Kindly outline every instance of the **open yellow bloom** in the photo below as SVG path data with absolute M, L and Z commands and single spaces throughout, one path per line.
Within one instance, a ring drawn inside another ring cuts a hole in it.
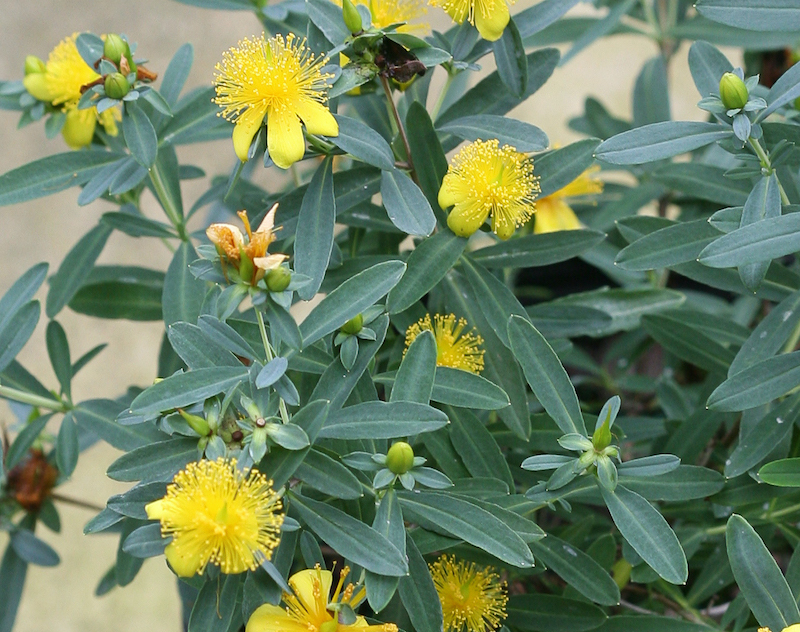
M 796 624 L 793 624 L 787 627 L 783 628 L 782 632 L 800 632 L 800 623 Z M 770 628 L 764 627 L 758 628 L 758 632 L 771 632 Z
M 291 33 L 284 39 L 280 34 L 265 41 L 264 34 L 259 38 L 241 40 L 236 47 L 224 52 L 222 62 L 216 65 L 216 103 L 223 108 L 221 115 L 235 123 L 233 138 L 234 149 L 240 160 L 246 161 L 250 144 L 267 117 L 267 144 L 270 157 L 277 166 L 286 169 L 303 157 L 305 146 L 301 121 L 308 133 L 329 136 L 338 136 L 338 125 L 326 106 L 328 81 L 334 75 L 322 74 L 321 69 L 328 59 L 315 57 L 305 45 L 305 40 L 299 41 Z
M 209 226 L 206 231 L 209 240 L 216 246 L 224 265 L 229 264 L 238 270 L 243 281 L 255 285 L 268 271 L 279 267 L 284 260 L 288 258 L 286 254 L 270 254 L 266 251 L 275 238 L 273 231 L 275 214 L 278 206 L 276 203 L 268 212 L 255 232 L 251 228 L 246 211 L 241 211 L 237 213 L 242 220 L 249 239 L 246 243 L 240 229 L 234 225 L 223 223 L 216 223 Z
M 497 139 L 488 141 L 479 140 L 465 146 L 452 159 L 447 173 L 444 177 L 438 196 L 438 201 L 442 209 L 454 206 L 448 217 L 448 226 L 457 235 L 468 237 L 478 230 L 491 214 L 492 230 L 502 239 L 508 239 L 517 228 L 529 220 L 536 208 L 534 201 L 540 188 L 537 178 L 533 174 L 533 161 L 526 155 L 507 145 L 500 147 Z
M 429 33 L 430 25 L 426 22 L 419 21 L 427 12 L 427 5 L 421 0 L 354 0 L 354 4 L 362 4 L 369 9 L 372 19 L 372 25 L 377 28 L 382 29 L 394 24 L 402 22 L 406 24 L 397 28 L 397 32 L 418 33 Z M 337 5 L 341 6 L 343 0 L 334 0 Z
M 216 461 L 205 460 L 187 465 L 185 469 L 176 474 L 164 497 L 145 506 L 148 518 L 161 521 L 162 535 L 173 537 L 164 553 L 177 576 L 188 577 L 203 572 L 209 562 L 218 565 L 223 573 L 234 574 L 256 569 L 263 560 L 269 559 L 279 540 L 283 517 L 280 498 L 271 487 L 272 482 L 254 468 L 246 475 L 236 468 L 236 459 L 226 460 L 221 458 Z
M 437 365 L 458 369 L 478 374 L 484 369 L 484 350 L 479 347 L 483 344 L 483 339 L 472 331 L 462 335 L 467 323 L 462 317 L 457 320 L 454 314 L 445 315 L 436 314 L 432 323 L 431 316 L 428 314 L 406 330 L 405 351 L 422 331 L 432 331 L 435 337 L 437 353 Z
M 362 586 L 357 589 L 352 583 L 343 588 L 344 582 L 349 572 L 348 566 L 342 569 L 334 594 L 329 596 L 333 580 L 332 572 L 317 568 L 304 570 L 294 574 L 288 581 L 294 594 L 284 593 L 283 598 L 285 609 L 271 604 L 263 604 L 252 614 L 246 626 L 246 632 L 352 632 L 397 632 L 398 627 L 394 624 L 369 625 L 363 616 L 358 616 L 353 624 L 345 624 L 338 622 L 338 613 L 328 608 L 329 604 L 341 604 L 356 608 L 366 596 L 366 589 Z
M 77 105 L 82 95 L 81 88 L 101 77 L 81 57 L 75 44 L 78 32 L 64 39 L 50 53 L 43 72 L 27 74 L 23 81 L 26 90 L 37 99 L 62 108 L 66 115 L 66 121 L 62 130 L 62 135 L 69 146 L 75 149 L 91 144 L 98 118 L 109 135 L 116 136 L 118 132 L 116 121 L 121 120 L 121 112 L 115 107 L 98 114 L 95 107 L 82 110 L 77 110 Z
M 537 211 L 534 226 L 534 233 L 538 234 L 566 230 L 580 229 L 581 225 L 576 215 L 566 200 L 570 198 L 601 193 L 603 189 L 603 182 L 592 176 L 600 170 L 599 166 L 594 166 L 585 171 L 571 183 L 559 190 L 547 196 L 537 199 L 536 206 Z
M 510 19 L 510 14 L 506 0 L 431 0 L 431 4 L 439 7 L 446 11 L 456 23 L 461 24 L 466 20 L 475 25 L 481 37 L 489 41 L 496 41 L 501 37 Z
M 491 569 L 480 569 L 473 563 L 458 561 L 452 556 L 443 555 L 430 567 L 431 575 L 442 605 L 444 632 L 485 632 L 496 630 L 507 616 L 505 608 L 508 599 L 505 584 Z

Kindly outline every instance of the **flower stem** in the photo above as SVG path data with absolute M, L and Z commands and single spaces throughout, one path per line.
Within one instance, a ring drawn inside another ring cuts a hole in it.
M 762 168 L 766 169 L 770 171 L 774 171 L 769 156 L 757 139 L 750 137 L 748 140 L 756 155 L 760 160 Z M 778 184 L 781 200 L 783 205 L 789 205 L 790 201 L 776 173 L 776 180 Z
M 157 162 L 149 169 L 149 176 L 158 200 L 170 221 L 176 229 L 181 240 L 185 241 L 189 238 L 186 233 L 183 219 L 180 212 L 174 205 L 170 197 L 167 193 L 166 186 Z
M 265 352 L 266 358 L 268 362 L 273 360 L 275 356 L 267 336 L 264 320 L 261 311 L 255 308 L 260 333 Z M 286 405 L 283 399 L 279 395 L 279 407 L 282 420 L 284 424 L 288 424 L 290 419 Z
M 435 121 L 443 105 L 453 81 L 458 73 L 454 72 L 452 73 L 448 71 L 448 75 L 445 83 L 440 92 L 431 114 L 431 120 Z
M 43 408 L 58 412 L 67 412 L 68 407 L 64 402 L 36 395 L 6 386 L 0 386 L 0 397 L 3 397 L 39 408 Z
M 391 112 L 395 121 L 405 149 L 412 177 L 417 183 L 417 177 L 413 162 L 409 141 L 403 124 L 392 95 L 391 89 L 387 77 L 380 76 L 381 83 L 383 87 Z

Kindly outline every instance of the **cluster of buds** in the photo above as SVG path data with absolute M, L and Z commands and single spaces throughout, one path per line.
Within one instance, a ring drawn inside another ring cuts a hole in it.
M 745 80 L 742 68 L 737 68 L 730 72 L 724 73 L 720 79 L 719 86 L 719 94 L 706 97 L 698 103 L 698 107 L 719 116 L 724 116 L 730 119 L 735 136 L 744 144 L 751 137 L 755 139 L 760 138 L 762 133 L 759 125 L 750 118 L 768 106 L 764 98 L 753 95 L 753 91 L 758 84 L 759 78 L 757 74 Z
M 378 453 L 354 452 L 342 457 L 343 462 L 352 468 L 362 471 L 374 471 L 373 488 L 377 490 L 391 486 L 398 480 L 406 490 L 413 490 L 416 484 L 435 489 L 444 489 L 453 485 L 449 478 L 437 470 L 423 466 L 427 459 L 415 455 L 411 445 L 403 441 L 393 443 L 386 454 Z

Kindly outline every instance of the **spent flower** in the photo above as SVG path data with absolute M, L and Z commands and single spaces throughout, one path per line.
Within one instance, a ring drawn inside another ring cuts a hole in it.
M 297 39 L 291 32 L 286 38 L 278 34 L 267 41 L 263 34 L 258 38 L 244 39 L 224 53 L 222 61 L 215 66 L 216 96 L 214 101 L 223 108 L 219 115 L 234 122 L 233 141 L 235 151 L 240 160 L 247 161 L 251 142 L 267 118 L 267 146 L 270 157 L 277 166 L 286 169 L 303 157 L 305 148 L 302 124 L 308 133 L 329 136 L 338 136 L 338 125 L 327 107 L 327 88 L 333 75 L 325 74 L 321 70 L 328 59 L 314 56 L 306 45 L 306 41 Z
M 484 369 L 484 350 L 480 348 L 484 340 L 472 330 L 463 334 L 468 322 L 462 318 L 457 319 L 454 314 L 443 315 L 437 313 L 432 320 L 430 314 L 426 316 L 410 326 L 406 331 L 405 346 L 405 352 L 417 336 L 424 330 L 433 332 L 436 343 L 437 355 L 437 365 L 458 369 L 478 374 Z

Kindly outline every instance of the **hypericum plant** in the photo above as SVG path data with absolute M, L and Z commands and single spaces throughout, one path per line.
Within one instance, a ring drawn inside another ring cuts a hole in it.
M 188 632 L 370 631 L 463 632 L 582 630 L 794 630 L 798 628 L 800 484 L 800 213 L 800 67 L 791 48 L 800 41 L 800 0 L 620 0 L 596 0 L 597 17 L 564 17 L 579 0 L 545 0 L 512 14 L 505 0 L 433 2 L 459 23 L 444 33 L 429 29 L 422 0 L 307 1 L 203 0 L 203 7 L 251 9 L 259 22 L 207 72 L 209 85 L 184 92 L 194 53 L 189 44 L 147 70 L 126 36 L 68 35 L 46 58 L 19 59 L 20 79 L 0 83 L 0 107 L 21 113 L 20 125 L 43 120 L 49 138 L 62 134 L 70 149 L 0 175 L 0 205 L 11 205 L 75 186 L 79 206 L 101 198 L 116 207 L 74 245 L 49 280 L 45 301 L 47 353 L 58 383 L 46 386 L 16 359 L 42 315 L 36 295 L 48 275 L 47 262 L 31 267 L 0 299 L 0 391 L 14 418 L 3 412 L 0 472 L 0 528 L 10 536 L 0 564 L 0 632 L 13 627 L 29 564 L 55 565 L 59 555 L 35 534 L 39 525 L 58 531 L 59 485 L 72 475 L 82 451 L 101 439 L 123 452 L 107 475 L 132 486 L 86 522 L 85 533 L 118 533 L 119 551 L 97 586 L 98 595 L 130 583 L 147 557 L 175 574 Z M 637 34 L 655 45 L 634 86 L 631 121 L 614 115 L 593 97 L 570 125 L 588 138 L 555 148 L 541 128 L 505 116 L 544 85 L 556 67 L 604 35 Z M 74 359 L 59 315 L 65 307 L 89 317 L 164 322 L 153 382 L 88 401 L 72 389 L 73 377 L 90 361 L 119 364 L 97 347 Z M 166 270 L 96 263 L 111 233 L 162 241 L 173 257 Z M 178 158 L 177 146 L 216 139 L 224 170 L 195 201 L 184 202 L 181 181 L 206 175 Z M 668 68 L 685 61 L 699 92 L 697 121 L 671 121 Z M 715 47 L 747 46 L 743 71 Z M 148 217 L 140 204 L 146 189 L 156 197 L 164 216 Z M 488 62 L 497 69 L 475 82 L 472 73 Z M 265 188 L 250 177 L 268 168 Z

